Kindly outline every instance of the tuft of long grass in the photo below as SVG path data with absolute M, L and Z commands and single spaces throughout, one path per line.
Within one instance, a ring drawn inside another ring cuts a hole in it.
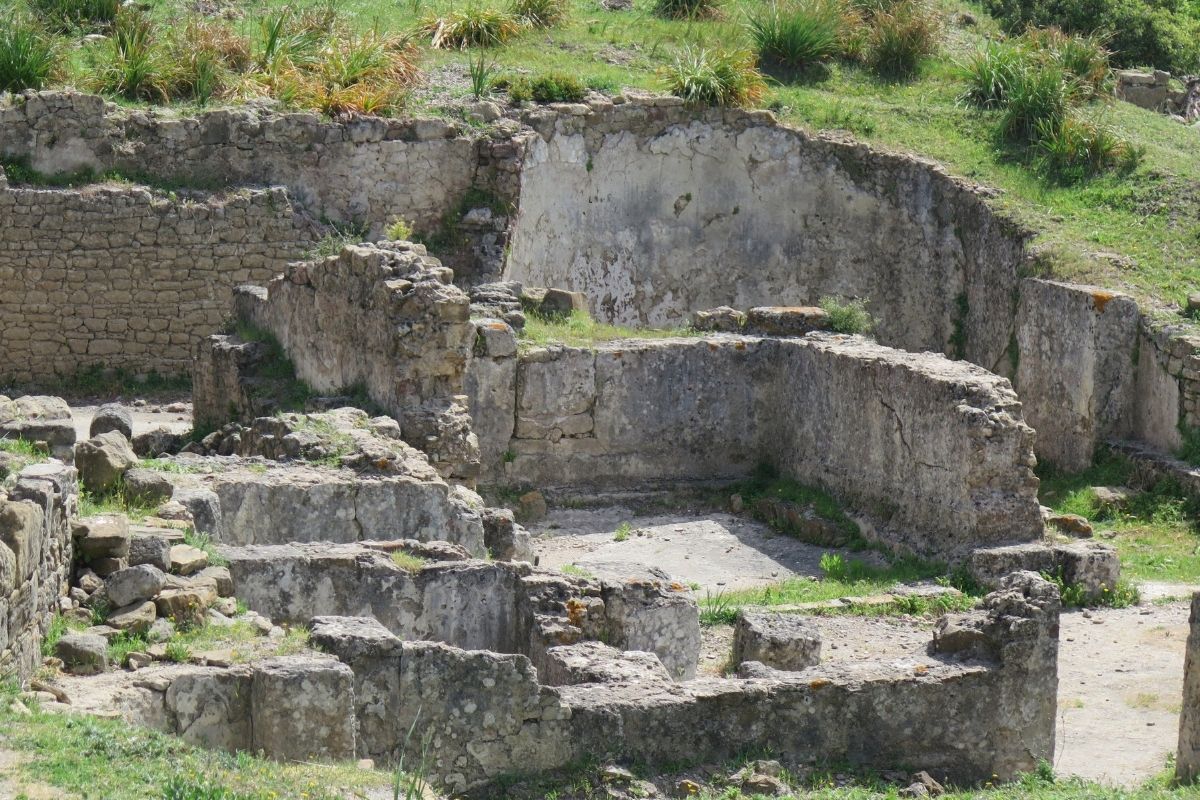
M 1143 154 L 1119 136 L 1109 125 L 1068 115 L 1060 120 L 1043 120 L 1037 124 L 1035 164 L 1041 173 L 1056 180 L 1069 183 L 1112 170 L 1128 171 L 1136 168 Z
M 464 10 L 451 12 L 445 15 L 427 17 L 420 24 L 419 30 L 431 37 L 430 44 L 434 49 L 465 49 L 471 47 L 493 47 L 502 45 L 517 36 L 521 30 L 521 24 L 511 12 L 478 5 L 473 5 Z
M 1070 75 L 1074 77 L 1078 89 L 1087 97 L 1098 97 L 1107 92 L 1111 79 L 1110 52 L 1106 46 L 1107 39 L 1100 34 L 1078 35 L 1068 35 L 1055 28 L 1041 29 L 1031 28 L 1022 38 L 1036 53 L 1057 63 Z
M 112 26 L 110 36 L 100 44 L 90 77 L 93 84 L 102 92 L 134 100 L 167 102 L 174 90 L 175 68 L 163 43 L 162 32 L 150 17 L 137 10 L 125 9 L 118 14 Z
M 804 0 L 783 5 L 773 0 L 759 11 L 750 13 L 745 25 L 762 64 L 781 66 L 788 69 L 799 70 L 834 57 L 841 52 L 845 20 L 841 6 L 833 0 Z
M 1036 141 L 1040 130 L 1044 130 L 1047 126 L 1058 127 L 1066 117 L 1076 91 L 1073 79 L 1056 63 L 1031 61 L 1013 73 L 1003 103 L 1003 110 L 1000 123 L 1002 133 L 1011 140 L 1030 142 Z
M 507 90 L 510 100 L 514 102 L 533 101 L 541 103 L 562 102 L 580 102 L 586 97 L 587 87 L 574 75 L 563 73 L 545 73 L 529 78 L 517 76 L 507 80 Z
M 94 28 L 112 23 L 117 17 L 121 7 L 121 0 L 28 0 L 28 7 L 50 27 L 64 32 L 77 28 Z
M 700 19 L 715 19 L 722 16 L 722 5 L 721 0 L 654 0 L 653 13 L 657 16 L 674 20 L 687 19 L 691 20 Z
M 511 15 L 520 22 L 532 28 L 548 28 L 562 23 L 568 15 L 569 7 L 567 0 L 513 0 L 510 10 Z
M 917 75 L 926 60 L 938 52 L 942 34 L 941 17 L 938 12 L 918 0 L 896 3 L 891 7 L 873 14 L 869 22 L 870 30 L 867 39 L 866 61 L 878 75 L 891 79 L 908 79 Z
M 9 14 L 0 21 L 0 91 L 18 92 L 28 89 L 40 89 L 46 85 L 58 67 L 60 56 L 60 48 L 57 40 L 37 22 L 24 15 Z
M 750 106 L 760 102 L 765 91 L 765 82 L 756 67 L 754 56 L 746 51 L 689 46 L 676 53 L 673 62 L 661 71 L 669 92 L 693 106 Z
M 963 100 L 985 108 L 1000 107 L 1007 99 L 1011 86 L 1017 81 L 1017 72 L 1030 67 L 1029 53 L 1018 44 L 1000 41 L 989 41 L 971 56 L 967 62 L 960 67 L 961 76 L 968 88 L 963 95 Z

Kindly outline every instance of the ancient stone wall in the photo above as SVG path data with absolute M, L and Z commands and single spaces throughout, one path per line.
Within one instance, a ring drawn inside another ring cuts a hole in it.
M 469 297 L 451 283 L 452 273 L 421 246 L 402 241 L 345 247 L 339 255 L 293 265 L 264 287 L 244 287 L 237 293 L 236 318 L 276 338 L 295 368 L 296 377 L 315 390 L 331 394 L 358 388 L 400 422 L 402 438 L 426 453 L 444 476 L 472 480 L 479 470 L 478 445 L 465 409 L 464 376 L 476 329 L 469 320 Z M 200 424 L 218 425 L 237 417 L 247 421 L 258 415 L 258 409 L 244 407 L 251 398 L 238 387 L 245 364 L 235 340 L 218 335 L 199 343 L 193 380 L 195 417 Z
M 1038 457 L 1070 472 L 1090 467 L 1096 446 L 1111 438 L 1122 438 L 1128 434 L 1137 402 L 1137 346 L 1141 316 L 1133 298 L 1094 287 L 1027 278 L 1021 284 L 1016 326 L 1016 349 L 1013 355 L 1013 382 L 1021 398 L 1025 419 L 1036 429 Z
M 474 404 L 481 431 L 492 437 L 510 430 L 508 442 L 483 441 L 483 452 L 503 454 L 486 465 L 485 478 L 498 481 L 526 481 L 542 487 L 580 485 L 607 488 L 738 478 L 765 461 L 799 482 L 824 487 L 879 522 L 879 538 L 940 558 L 954 557 L 975 546 L 1035 540 L 1041 534 L 1032 457 L 1033 431 L 1022 421 L 1021 407 L 1007 381 L 966 362 L 893 350 L 858 337 L 814 333 L 800 340 L 723 335 L 700 338 L 618 341 L 591 348 L 540 347 L 506 359 L 475 358 L 489 374 L 471 385 L 484 388 L 496 370 L 514 373 L 494 385 L 515 387 L 511 396 L 484 395 Z
M 993 369 L 1009 344 L 1019 269 L 1025 258 L 1025 232 L 990 209 L 982 190 L 949 177 L 936 164 L 778 125 L 768 112 L 695 111 L 659 98 L 604 107 L 577 116 L 540 111 L 525 118 L 541 135 L 528 144 L 521 175 L 520 203 L 512 231 L 507 277 L 538 286 L 556 286 L 586 292 L 596 317 L 612 322 L 659 326 L 682 325 L 694 310 L 718 306 L 811 305 L 824 295 L 861 296 L 877 319 L 879 340 L 904 349 L 945 351 Z
M 695 675 L 700 643 L 698 609 L 687 587 L 667 581 L 601 581 L 573 578 L 514 562 L 454 561 L 428 564 L 412 571 L 399 568 L 386 553 L 367 545 L 290 544 L 226 549 L 236 594 L 252 609 L 277 621 L 303 625 L 318 615 L 369 616 L 403 639 L 439 642 L 471 650 L 519 653 L 542 665 L 548 648 L 585 639 L 601 639 L 619 648 L 655 653 L 673 677 L 687 678 Z
M 1136 393 L 1137 403 L 1132 423 L 1132 437 L 1172 454 L 1183 442 L 1181 427 L 1200 428 L 1200 336 L 1178 327 L 1147 324 L 1142 326 L 1137 355 L 1136 373 L 1137 377 Z
M 21 472 L 7 494 L 0 490 L 0 675 L 28 679 L 42 663 L 41 644 L 59 600 L 67 591 L 73 551 L 69 518 L 77 512 L 77 485 L 75 468 L 52 462 L 30 466 Z
M 648 764 L 722 760 L 752 749 L 803 762 L 842 762 L 877 770 L 919 764 L 937 778 L 962 783 L 1010 779 L 1053 757 L 1057 691 L 1058 597 L 1054 587 L 1026 572 L 1008 580 L 1002 590 L 989 596 L 981 610 L 941 621 L 927 657 L 896 664 L 859 662 L 783 672 L 752 664 L 739 678 L 705 678 L 679 683 L 654 678 L 550 687 L 539 684 L 537 674 L 524 656 L 469 652 L 438 644 L 405 642 L 370 620 L 315 619 L 314 641 L 349 665 L 354 672 L 361 750 L 383 760 L 419 756 L 422 744 L 403 740 L 420 707 L 419 727 L 434 737 L 428 751 L 431 780 L 454 791 L 485 785 L 507 775 L 561 769 L 584 759 L 631 757 Z
M 71 375 L 88 366 L 119 367 L 134 373 L 154 371 L 175 376 L 187 371 L 194 342 L 217 329 L 230 314 L 232 288 L 241 282 L 265 280 L 308 247 L 315 236 L 311 224 L 294 210 L 286 191 L 258 189 L 192 199 L 116 184 L 97 185 L 82 190 L 38 189 L 8 185 L 0 173 L 0 304 L 0 336 L 5 356 L 0 366 L 0 381 L 19 383 Z
M 282 184 L 313 218 L 364 226 L 377 235 L 393 218 L 404 217 L 426 231 L 437 227 L 446 212 L 456 207 L 474 180 L 477 167 L 475 139 L 462 136 L 457 124 L 439 120 L 392 120 L 364 117 L 345 123 L 331 122 L 311 113 L 279 113 L 260 108 L 222 109 L 189 118 L 162 111 L 120 109 L 95 96 L 62 91 L 12 96 L 0 109 L 0 157 L 26 160 L 32 168 L 47 174 L 116 170 L 134 176 L 149 175 L 160 181 L 199 187 Z
M 1189 619 L 1189 633 L 1187 638 L 1184 667 L 1183 690 L 1175 770 L 1176 779 L 1184 783 L 1194 783 L 1200 776 L 1200 592 L 1193 594 Z

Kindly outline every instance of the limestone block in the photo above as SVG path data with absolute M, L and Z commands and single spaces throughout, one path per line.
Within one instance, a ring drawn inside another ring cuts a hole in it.
M 173 485 L 164 474 L 157 470 L 135 467 L 128 470 L 124 476 L 124 485 L 126 496 L 142 505 L 153 506 L 171 498 L 173 490 Z
M 779 670 L 798 671 L 820 663 L 821 640 L 818 632 L 799 615 L 756 611 L 740 609 L 735 623 L 733 653 L 734 665 L 749 661 L 756 661 Z
M 165 703 L 168 714 L 173 719 L 175 732 L 186 742 L 203 747 L 233 751 L 252 751 L 251 692 L 252 677 L 249 668 L 235 668 L 228 670 L 199 670 L 176 677 L 166 690 Z
M 670 683 L 672 678 L 658 657 L 652 653 L 635 651 L 622 651 L 600 642 L 589 641 L 549 648 L 539 671 L 539 681 L 544 685 L 555 686 L 588 683 Z
M 74 520 L 72 530 L 80 555 L 88 559 L 107 557 L 116 558 L 127 556 L 130 548 L 129 520 L 123 515 L 112 515 L 100 515 Z
M 283 656 L 257 662 L 254 666 L 251 700 L 253 719 L 253 748 L 281 761 L 346 760 L 355 757 L 355 728 L 354 675 L 349 667 L 335 659 L 306 656 Z
M 84 633 L 67 633 L 62 636 L 55 645 L 55 655 L 62 660 L 68 671 L 77 674 L 93 674 L 106 671 L 108 665 L 107 652 L 108 642 L 103 636 Z
M 801 336 L 814 330 L 827 330 L 829 326 L 829 318 L 827 313 L 819 307 L 805 306 L 761 306 L 752 308 L 747 313 L 744 327 L 745 333 L 772 336 Z
M 131 567 L 139 565 L 150 565 L 164 572 L 170 571 L 171 566 L 170 552 L 171 548 L 171 542 L 167 537 L 150 533 L 133 532 L 130 538 L 128 561 Z

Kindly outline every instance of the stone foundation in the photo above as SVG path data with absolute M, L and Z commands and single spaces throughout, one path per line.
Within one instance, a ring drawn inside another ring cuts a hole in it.
M 485 466 L 489 479 L 538 485 L 619 488 L 741 478 L 759 463 L 773 463 L 784 476 L 828 490 L 877 521 L 879 539 L 932 557 L 954 558 L 983 545 L 1032 541 L 1041 537 L 1032 454 L 1033 431 L 1021 420 L 1021 408 L 1007 381 L 964 362 L 952 362 L 936 355 L 903 353 L 857 337 L 813 333 L 799 340 L 718 335 L 692 339 L 618 341 L 589 348 L 543 347 L 505 358 L 476 357 L 471 366 L 482 452 L 503 455 Z

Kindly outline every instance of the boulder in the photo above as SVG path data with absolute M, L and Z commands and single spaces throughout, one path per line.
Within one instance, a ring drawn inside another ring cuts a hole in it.
M 124 476 L 124 488 L 127 499 L 144 506 L 155 506 L 171 498 L 173 491 L 173 486 L 163 473 L 155 470 L 137 467 L 128 470 Z
M 72 524 L 72 533 L 76 543 L 77 553 L 86 560 L 92 561 L 101 558 L 121 558 L 128 555 L 130 548 L 129 520 L 122 514 L 107 514 L 77 519 Z
M 164 427 L 159 427 L 133 436 L 131 443 L 134 451 L 139 456 L 145 458 L 152 458 L 167 454 L 177 453 L 185 443 L 185 437 Z
M 157 567 L 149 564 L 141 564 L 120 570 L 110 575 L 106 581 L 106 588 L 110 603 L 118 607 L 125 607 L 135 603 L 152 599 L 163 588 L 166 579 L 164 572 Z
M 171 566 L 171 559 L 170 555 L 171 545 L 170 540 L 166 537 L 148 533 L 141 533 L 133 532 L 130 539 L 128 561 L 131 566 L 143 565 L 150 565 L 164 572 L 170 571 Z
M 530 534 L 520 525 L 516 523 L 513 512 L 509 509 L 493 508 L 485 508 L 482 514 L 485 547 L 493 558 L 504 561 L 533 561 L 533 552 Z
M 90 492 L 103 493 L 113 489 L 121 479 L 126 471 L 138 463 L 138 459 L 126 438 L 119 431 L 108 431 L 75 446 L 75 464 L 84 487 Z
M 544 518 L 548 512 L 546 500 L 540 491 L 534 490 L 521 496 L 518 500 L 517 516 L 524 522 L 537 522 Z
M 108 665 L 107 651 L 108 643 L 104 637 L 95 634 L 79 633 L 69 633 L 62 636 L 55 645 L 55 655 L 61 660 L 68 671 L 77 674 L 93 674 L 104 672 Z
M 194 528 L 198 533 L 215 534 L 219 533 L 222 523 L 220 500 L 215 492 L 207 488 L 181 489 L 174 492 L 173 499 L 183 505 L 191 514 Z
M 199 627 L 205 623 L 207 609 L 217 598 L 216 592 L 211 587 L 197 587 L 185 589 L 165 589 L 160 592 L 153 605 L 160 615 L 173 621 L 176 625 L 186 627 Z
M 1084 538 L 1090 538 L 1093 534 L 1093 528 L 1086 518 L 1075 514 L 1052 514 L 1046 516 L 1046 522 L 1061 532 L 1073 536 Z
M 203 550 L 186 544 L 178 544 L 171 547 L 170 552 L 171 571 L 177 574 L 186 576 L 199 572 L 208 566 L 208 556 Z
M 756 661 L 778 670 L 797 671 L 818 664 L 820 660 L 821 640 L 818 632 L 801 615 L 754 611 L 743 608 L 739 610 L 734 633 L 733 662 L 736 666 L 749 661 Z
M 154 602 L 147 601 L 143 602 L 140 601 L 120 608 L 110 614 L 106 621 L 107 625 L 118 630 L 138 634 L 147 632 L 155 621 L 156 615 L 156 607 Z
M 115 431 L 119 432 L 127 439 L 133 439 L 133 429 L 132 414 L 130 409 L 120 404 L 106 404 L 99 407 L 94 415 L 89 428 L 89 437 L 94 438 L 100 434 Z

